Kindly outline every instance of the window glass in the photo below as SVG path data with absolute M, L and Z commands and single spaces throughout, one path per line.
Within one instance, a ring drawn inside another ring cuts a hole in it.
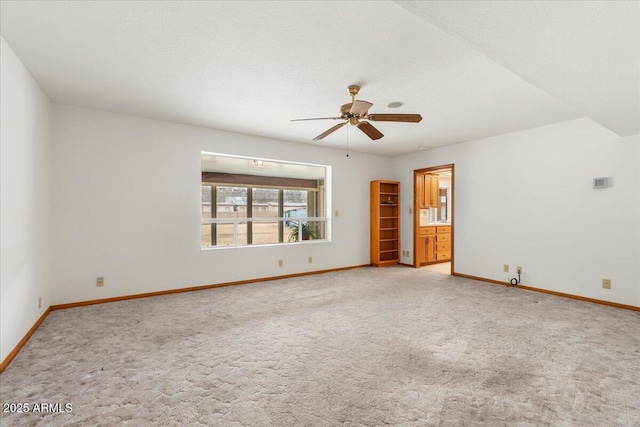
M 329 220 L 324 216 L 328 205 L 328 190 L 326 185 L 330 177 L 330 167 L 324 166 L 250 159 L 202 152 L 201 215 L 201 247 L 206 248 L 269 244 L 287 244 L 313 240 L 328 240 Z
M 247 197 L 248 189 L 245 187 L 236 187 L 216 186 L 216 218 L 247 218 Z
M 280 217 L 280 194 L 281 190 L 269 188 L 252 188 L 252 218 L 269 218 L 276 219 Z M 280 232 L 278 221 L 272 222 L 252 221 L 252 244 L 267 244 L 278 243 L 282 240 L 279 238 Z
M 298 222 L 294 219 L 307 217 L 309 216 L 307 199 L 308 200 L 308 190 L 283 190 L 283 204 L 284 218 L 285 216 L 283 235 L 284 233 L 283 241 L 288 242 L 298 242 L 297 235 Z
M 252 228 L 252 244 L 271 244 L 280 242 L 279 235 L 279 226 L 280 222 L 262 222 L 254 221 Z

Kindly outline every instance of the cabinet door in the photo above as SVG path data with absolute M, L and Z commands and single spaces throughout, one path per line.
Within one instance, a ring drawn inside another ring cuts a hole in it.
M 427 201 L 425 197 L 425 174 L 418 174 L 416 178 L 416 192 L 418 199 L 418 204 L 419 208 L 427 208 Z
M 418 242 L 418 251 L 419 249 L 418 257 L 419 263 L 422 264 L 428 262 L 429 241 L 429 237 L 425 236 L 420 236 Z
M 439 186 L 439 177 L 435 175 L 432 175 L 430 181 L 430 207 L 440 207 Z
M 435 175 L 425 174 L 423 176 L 423 186 L 421 195 L 424 201 L 421 207 L 426 208 L 439 207 L 439 177 Z
M 421 254 L 420 263 L 424 263 L 428 262 L 428 244 L 429 238 L 425 236 L 420 238 Z
M 436 260 L 436 241 L 435 236 L 427 236 L 425 239 L 425 262 L 432 262 Z
M 424 175 L 424 185 L 423 190 L 424 208 L 428 208 L 432 207 L 431 190 L 431 175 L 425 174 Z
M 426 174 L 423 175 L 424 184 L 423 188 L 422 197 L 424 201 L 424 208 L 430 208 L 431 206 L 431 176 Z

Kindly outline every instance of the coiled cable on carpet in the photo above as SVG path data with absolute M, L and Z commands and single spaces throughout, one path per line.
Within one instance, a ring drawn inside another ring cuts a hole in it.
M 516 279 L 515 277 L 510 280 L 510 284 L 513 286 L 515 286 L 519 284 L 520 282 L 520 272 L 518 272 L 518 276 Z

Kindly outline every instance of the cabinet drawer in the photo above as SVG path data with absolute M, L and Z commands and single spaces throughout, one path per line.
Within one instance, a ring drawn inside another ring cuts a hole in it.
M 436 251 L 449 251 L 450 253 L 451 247 L 451 243 L 449 242 L 445 243 L 437 243 L 436 246 Z
M 447 260 L 451 258 L 451 251 L 449 250 L 447 251 L 436 251 L 436 260 Z
M 436 234 L 436 227 L 420 227 L 419 231 L 419 235 L 421 236 L 434 235 Z
M 438 234 L 436 237 L 436 242 L 439 243 L 451 242 L 451 234 Z
M 440 226 L 438 227 L 437 228 L 437 234 L 444 234 L 451 233 L 451 227 L 449 226 Z

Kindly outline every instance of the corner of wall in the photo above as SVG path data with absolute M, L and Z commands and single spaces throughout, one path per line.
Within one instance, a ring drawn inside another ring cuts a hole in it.
M 3 37 L 0 41 L 1 47 L 0 126 L 1 130 L 0 147 L 0 178 L 2 201 L 0 208 L 0 233 L 1 239 L 0 262 L 2 266 L 0 278 L 0 360 L 4 361 L 44 314 L 51 303 L 51 257 L 52 253 L 51 198 L 52 143 L 51 136 L 51 103 L 47 97 Z

